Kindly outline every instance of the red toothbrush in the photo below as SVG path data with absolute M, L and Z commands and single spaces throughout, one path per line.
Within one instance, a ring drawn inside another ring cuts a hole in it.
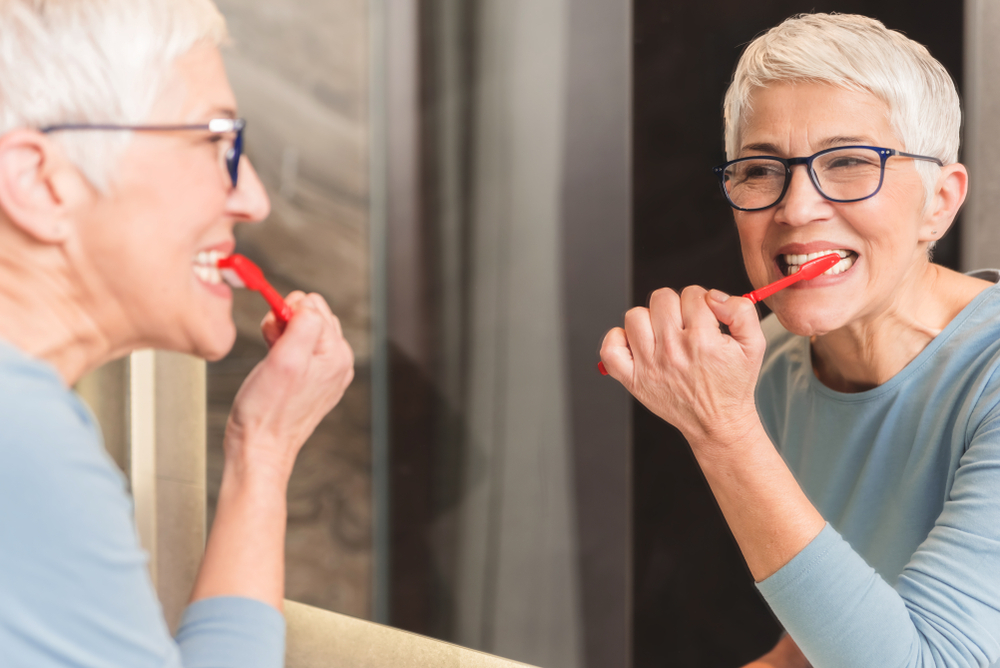
M 278 320 L 283 324 L 287 324 L 292 315 L 292 311 L 279 294 L 267 281 L 259 267 L 243 255 L 233 254 L 218 260 L 217 265 L 223 277 L 233 288 L 244 288 L 260 292 L 270 306 Z
M 802 264 L 799 271 L 743 296 L 755 304 L 783 289 L 802 280 L 811 280 L 835 266 L 842 258 L 836 253 L 831 253 L 808 261 Z
M 831 253 L 808 261 L 802 264 L 799 271 L 743 296 L 755 304 L 783 289 L 802 280 L 811 280 L 835 266 L 842 258 L 836 253 Z M 602 375 L 609 375 L 602 361 L 598 362 L 598 369 Z

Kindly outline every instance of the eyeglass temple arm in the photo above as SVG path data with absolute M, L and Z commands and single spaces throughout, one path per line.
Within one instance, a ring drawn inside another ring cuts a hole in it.
M 944 167 L 944 161 L 934 157 L 908 153 L 896 150 L 892 150 L 891 156 L 892 155 L 914 159 L 917 159 L 934 162 L 940 166 Z
M 60 124 L 42 127 L 39 131 L 45 133 L 57 131 L 82 130 L 114 130 L 148 132 L 186 130 L 204 130 L 222 132 L 229 132 L 242 130 L 245 126 L 245 121 L 241 119 L 211 119 L 208 123 L 198 124 L 177 124 L 143 125 L 93 124 Z M 217 125 L 221 123 L 227 126 L 223 128 Z

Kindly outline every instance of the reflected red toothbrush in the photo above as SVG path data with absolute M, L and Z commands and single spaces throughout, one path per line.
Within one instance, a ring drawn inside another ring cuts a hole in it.
M 802 264 L 799 271 L 743 296 L 755 304 L 783 289 L 802 280 L 811 280 L 835 266 L 842 258 L 836 253 L 831 253 L 808 261 Z
M 243 255 L 233 254 L 227 257 L 219 259 L 217 265 L 224 279 L 230 285 L 235 288 L 244 288 L 257 291 L 265 298 L 278 320 L 283 324 L 287 324 L 293 314 L 291 309 L 276 290 L 268 283 L 259 267 Z
M 743 296 L 755 304 L 783 289 L 803 280 L 811 280 L 835 266 L 842 258 L 837 253 L 831 253 L 808 261 L 802 264 L 799 271 Z M 602 361 L 598 362 L 598 370 L 603 375 L 609 375 Z

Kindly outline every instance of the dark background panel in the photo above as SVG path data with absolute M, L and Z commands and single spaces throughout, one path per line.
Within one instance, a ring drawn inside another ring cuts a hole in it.
M 874 17 L 928 47 L 960 83 L 962 75 L 962 3 L 936 0 L 863 0 L 835 2 L 775 0 L 753 2 L 725 0 L 695 3 L 688 0 L 634 0 L 633 304 L 642 306 L 655 288 L 701 284 L 739 295 L 751 289 L 742 266 L 738 240 L 730 212 L 710 169 L 724 160 L 721 105 L 733 69 L 745 45 L 757 35 L 795 13 L 815 11 L 859 13 Z M 741 666 L 769 649 L 781 631 L 754 588 L 752 579 L 685 442 L 676 431 L 638 405 L 633 407 L 634 459 L 633 647 L 635 668 L 676 665 L 697 668 Z M 939 246 L 935 260 L 950 267 L 958 266 L 958 224 Z

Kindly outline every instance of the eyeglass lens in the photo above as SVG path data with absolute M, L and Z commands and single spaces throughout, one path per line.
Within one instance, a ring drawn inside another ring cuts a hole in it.
M 810 166 L 812 180 L 822 195 L 831 200 L 848 201 L 865 199 L 878 191 L 882 177 L 883 163 L 880 154 L 875 150 L 864 148 L 846 148 L 827 152 L 815 157 Z M 726 193 L 732 204 L 741 209 L 763 209 L 774 205 L 780 200 L 791 177 L 791 173 L 780 160 L 767 157 L 742 160 L 728 166 L 723 174 Z
M 227 169 L 231 178 L 232 186 L 235 188 L 237 184 L 239 164 L 243 146 L 243 133 L 242 128 L 238 128 L 232 145 L 227 151 L 225 157 Z

